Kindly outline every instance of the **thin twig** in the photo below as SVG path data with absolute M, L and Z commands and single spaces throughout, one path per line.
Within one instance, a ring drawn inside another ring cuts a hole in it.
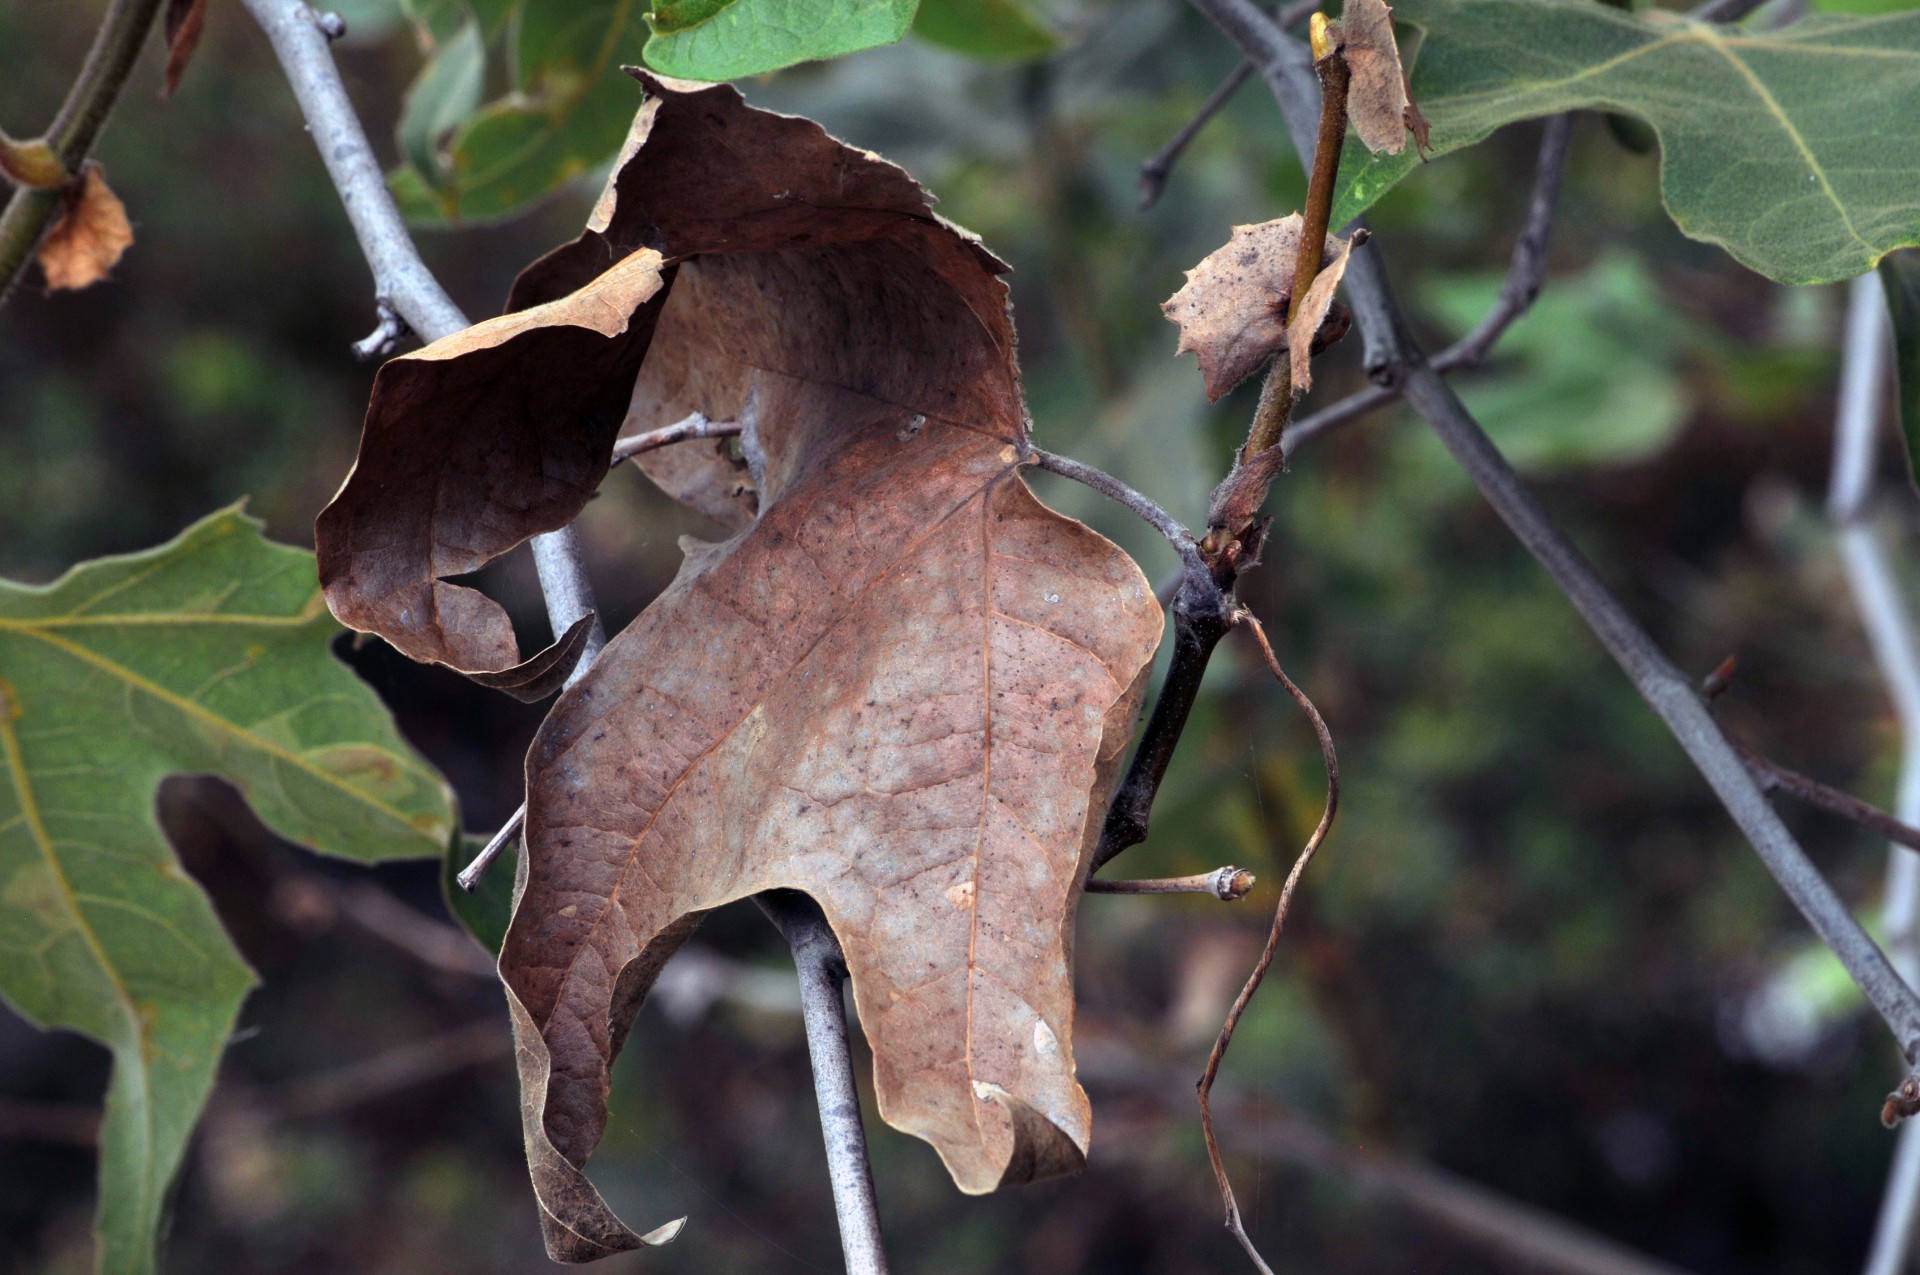
M 1206 570 L 1200 558 L 1196 540 L 1190 531 L 1156 502 L 1113 476 L 1089 464 L 1029 446 L 1027 455 L 1031 462 L 1038 467 L 1089 487 L 1135 514 L 1161 534 L 1181 557 L 1186 566 Z
M 252 1103 L 259 1113 L 277 1119 L 304 1119 L 335 1113 L 512 1054 L 512 1033 L 494 1016 L 388 1049 L 352 1064 L 297 1078 L 257 1093 Z
M 1844 791 L 1822 783 L 1760 755 L 1736 740 L 1730 740 L 1735 751 L 1746 764 L 1763 792 L 1781 792 L 1818 807 L 1886 837 L 1896 845 L 1920 851 L 1920 829 Z
M 77 178 L 147 39 L 161 6 L 159 0 L 114 0 L 104 17 L 80 71 L 44 137 L 67 174 Z M 15 190 L 0 215 L 0 306 L 4 304 L 62 202 L 61 190 L 21 187 Z
M 1196 112 L 1168 141 L 1164 146 L 1141 164 L 1139 176 L 1140 211 L 1152 209 L 1163 193 L 1174 167 L 1192 142 L 1204 128 L 1226 105 L 1253 75 L 1253 67 L 1243 60 L 1216 87 Z M 1306 8 L 1315 7 L 1315 0 L 1306 0 Z
M 298 0 L 242 0 L 274 48 L 374 276 L 376 305 L 397 316 L 426 341 L 436 341 L 468 326 L 468 321 L 423 263 L 387 187 L 385 178 L 338 73 L 328 41 L 339 27 Z M 584 617 L 594 616 L 585 649 L 566 683 L 570 687 L 586 673 L 607 641 L 588 578 L 578 533 L 572 525 L 531 538 L 531 549 L 552 632 L 558 638 Z
M 1239 621 L 1253 636 L 1270 671 L 1307 715 L 1320 745 L 1328 781 L 1327 798 L 1321 819 L 1296 859 L 1282 887 L 1269 935 L 1256 966 L 1229 1010 L 1197 1088 L 1202 1127 L 1208 1153 L 1224 1203 L 1226 1225 L 1263 1275 L 1273 1274 L 1246 1233 L 1218 1143 L 1211 1107 L 1211 1090 L 1239 1022 L 1275 957 L 1292 896 L 1303 874 L 1330 829 L 1337 812 L 1340 786 L 1338 764 L 1331 733 L 1317 708 L 1281 667 L 1257 617 L 1242 613 Z
M 756 896 L 756 901 L 783 933 L 791 948 L 799 976 L 802 1015 L 806 1030 L 836 1212 L 848 1275 L 886 1275 L 887 1267 L 851 1054 L 843 993 L 848 971 L 840 946 L 817 902 L 795 891 L 772 891 Z
M 1473 331 L 1432 358 L 1432 367 L 1443 375 L 1479 367 L 1508 328 L 1529 310 L 1544 283 L 1549 238 L 1556 216 L 1573 130 L 1572 112 L 1548 118 L 1542 134 L 1526 218 L 1513 249 L 1508 272 L 1496 302 Z M 1396 385 L 1369 387 L 1293 423 L 1282 437 L 1283 453 L 1289 458 L 1304 444 L 1401 399 L 1400 388 Z
M 1115 879 L 1089 878 L 1084 888 L 1089 894 L 1137 895 L 1198 893 L 1211 895 L 1223 901 L 1236 901 L 1245 897 L 1257 880 L 1253 873 L 1233 866 L 1225 866 L 1212 871 L 1180 877 L 1137 879 Z
M 642 453 L 683 441 L 740 436 L 744 427 L 737 421 L 713 421 L 701 413 L 696 412 L 670 425 L 617 439 L 613 445 L 612 460 L 616 464 Z
M 1346 279 L 1355 314 L 1382 374 L 1405 385 L 1407 400 L 1440 438 L 1523 545 L 1536 557 L 1692 760 L 1771 873 L 1887 1023 L 1908 1062 L 1920 1062 L 1920 1002 L 1786 828 L 1692 686 L 1605 585 L 1591 564 L 1552 520 L 1445 381 L 1425 361 L 1390 293 L 1377 246 L 1351 264 Z M 1312 72 L 1304 51 L 1271 24 L 1249 0 L 1191 0 L 1257 62 L 1302 153 L 1313 123 Z
M 470 892 L 476 889 L 481 879 L 497 857 L 519 832 L 524 823 L 527 809 L 524 800 L 505 823 L 476 855 L 471 862 L 456 875 L 456 882 L 464 890 Z
M 1141 164 L 1139 180 L 1141 211 L 1149 210 L 1160 198 L 1175 166 L 1193 140 L 1224 107 L 1253 74 L 1252 63 L 1243 60 L 1213 91 L 1195 114 L 1161 149 Z M 1275 11 L 1275 21 L 1283 28 L 1291 27 L 1318 9 L 1318 0 L 1298 0 L 1298 2 Z

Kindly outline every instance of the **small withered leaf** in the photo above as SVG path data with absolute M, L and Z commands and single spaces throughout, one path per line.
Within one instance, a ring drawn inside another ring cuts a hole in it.
M 135 238 L 123 204 L 108 186 L 101 164 L 88 162 L 79 180 L 62 193 L 62 213 L 40 244 L 38 256 L 49 292 L 84 288 L 105 279 Z
M 170 97 L 175 92 L 188 63 L 201 38 L 205 20 L 206 0 L 168 0 L 164 23 L 168 52 L 164 73 L 162 97 Z
M 1310 384 L 1310 346 L 1344 272 L 1349 244 L 1337 235 L 1326 237 L 1321 268 L 1301 307 L 1292 307 L 1290 294 L 1301 245 L 1304 221 L 1298 213 L 1257 225 L 1234 227 L 1229 242 L 1187 272 L 1187 283 L 1162 305 L 1163 312 L 1182 329 L 1176 354 L 1197 354 L 1208 400 L 1217 401 L 1284 347 L 1290 351 L 1293 384 L 1300 389 Z
M 693 504 L 725 493 L 729 540 L 688 542 L 680 575 L 558 700 L 528 754 L 525 853 L 500 966 L 515 1026 L 527 1149 L 550 1255 L 577 1262 L 671 1237 L 633 1232 L 612 1213 L 582 1171 L 604 1128 L 612 1062 L 654 977 L 707 911 L 770 889 L 801 889 L 820 905 L 844 948 L 884 1120 L 933 1144 L 961 1189 L 977 1193 L 1082 1167 L 1091 1113 L 1075 1077 L 1070 953 L 1074 911 L 1161 627 L 1161 612 L 1137 566 L 1107 540 L 1038 504 L 1020 477 L 1028 439 L 1002 264 L 972 237 L 934 216 L 930 197 L 896 166 L 832 139 L 815 123 L 749 108 L 735 89 L 641 77 L 650 94 L 585 235 L 528 267 L 509 303 L 528 308 L 382 369 L 356 473 L 322 524 L 330 596 L 435 659 L 464 627 L 445 618 L 452 575 L 529 531 L 526 494 L 550 490 L 555 515 L 585 499 L 546 469 L 551 449 L 580 454 L 582 482 L 603 476 L 621 413 L 636 432 L 699 414 L 742 423 L 738 460 L 709 438 L 661 448 L 663 486 Z M 643 336 L 568 336 L 548 318 L 619 297 Z M 612 286 L 608 277 L 651 259 L 658 291 Z M 533 339 L 574 341 L 578 353 L 537 360 L 515 349 Z M 595 396 L 609 423 L 588 423 L 577 399 Z
M 1312 346 L 1333 303 L 1337 286 L 1343 277 L 1350 255 L 1350 241 L 1336 236 L 1328 236 L 1320 268 L 1300 303 L 1292 306 L 1286 336 L 1290 357 L 1291 382 L 1296 393 L 1304 392 L 1311 387 Z
M 1404 148 L 1410 128 L 1424 150 L 1425 122 L 1411 105 L 1406 79 L 1392 25 L 1391 8 L 1382 0 L 1347 0 L 1340 19 L 1345 59 L 1352 73 L 1347 102 L 1350 121 L 1364 144 L 1373 152 L 1396 154 Z

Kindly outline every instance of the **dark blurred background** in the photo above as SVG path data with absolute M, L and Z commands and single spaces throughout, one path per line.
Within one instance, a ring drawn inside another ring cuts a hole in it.
M 1592 1233 L 1696 1273 L 1857 1269 L 1893 1142 L 1874 1117 L 1899 1060 L 1680 754 L 1551 586 L 1409 413 L 1390 410 L 1306 449 L 1274 491 L 1272 544 L 1243 591 L 1336 731 L 1345 779 L 1342 821 L 1308 879 L 1272 976 L 1243 1026 L 1219 1089 L 1238 1192 L 1255 1239 L 1284 1272 L 1562 1270 L 1535 1249 Z M 1678 662 L 1701 673 L 1739 653 L 1724 719 L 1763 753 L 1886 803 L 1899 743 L 1823 523 L 1841 289 L 1780 289 L 1676 233 L 1658 205 L 1657 159 L 1582 118 L 1545 296 L 1465 392 L 1584 548 Z M 139 237 L 108 285 L 46 298 L 32 277 L 0 315 L 0 573 L 45 581 L 74 560 L 156 544 L 211 509 L 245 497 L 276 538 L 309 545 L 311 520 L 347 472 L 373 371 L 347 352 L 374 324 L 368 275 L 266 43 L 235 5 L 212 4 L 207 37 L 174 100 L 162 104 L 152 47 L 98 149 Z M 317 1272 L 524 1271 L 545 1268 L 523 1163 L 503 1008 L 479 946 L 448 928 L 437 864 L 354 870 L 277 843 L 217 784 L 176 779 L 162 793 L 164 822 L 265 984 L 250 1000 L 179 1192 L 168 1262 L 175 1271 Z M 1038 441 L 1112 470 L 1194 521 L 1252 412 L 1251 386 L 1210 409 L 1157 306 L 1230 228 L 1295 208 L 1305 182 L 1257 81 L 1202 135 L 1155 210 L 1137 211 L 1136 171 L 1234 64 L 1226 41 L 1170 0 L 1088 0 L 1051 11 L 1068 47 L 1043 65 L 986 66 L 912 42 L 742 87 L 905 164 L 1009 262 Z M 927 1146 L 872 1123 L 881 1213 L 902 1272 L 1238 1272 L 1200 1140 L 1191 1089 L 1224 1009 L 1258 950 L 1285 866 L 1320 812 L 1321 766 L 1304 723 L 1235 639 L 1222 650 L 1145 844 L 1119 865 L 1131 876 L 1249 865 L 1262 879 L 1248 901 L 1092 897 L 1081 907 L 1079 1056 L 1097 1114 L 1092 1164 L 1082 1177 L 977 1200 L 958 1195 Z M 604 1262 L 604 1271 L 836 1271 L 840 1258 L 785 947 L 752 908 L 711 920 L 635 1026 L 593 1176 L 630 1221 L 692 1220 L 672 1247 Z M 107 1056 L 88 1041 L 38 1032 L 0 1010 L 0 1270 L 88 1270 L 92 1128 Z M 1459 336 L 1491 302 L 1530 183 L 1536 125 L 1423 169 L 1377 208 L 1376 241 L 1427 339 Z M 541 712 L 344 639 L 341 646 L 457 789 L 469 830 L 490 833 L 518 803 L 518 764 Z M 620 471 L 581 520 L 596 585 L 615 625 L 637 613 L 678 566 L 677 537 L 716 530 Z M 50 118 L 99 20 L 94 1 L 0 4 L 0 126 L 29 136 Z M 496 313 L 518 267 L 579 229 L 595 188 L 589 179 L 505 225 L 423 234 L 425 256 L 469 314 Z M 354 0 L 339 52 L 349 88 L 382 149 L 418 57 L 388 0 Z M 1786 810 L 1847 899 L 1873 906 L 1886 850 L 1846 824 Z M 1042 495 L 1126 544 L 1155 578 L 1175 565 L 1166 548 L 1098 499 L 1041 476 Z M 519 554 L 486 577 L 534 635 L 542 624 L 530 566 Z M 1888 445 L 1882 515 L 1911 544 L 1913 505 Z M 1327 358 L 1317 403 L 1362 385 L 1354 340 Z

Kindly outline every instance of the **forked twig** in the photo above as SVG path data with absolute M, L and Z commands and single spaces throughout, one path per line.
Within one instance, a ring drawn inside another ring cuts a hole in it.
M 1215 89 L 1196 112 L 1161 149 L 1141 164 L 1139 180 L 1141 210 L 1150 209 L 1160 198 L 1175 166 L 1191 143 L 1211 120 L 1219 113 L 1252 75 L 1254 68 L 1251 62 L 1243 60 Z M 1274 19 L 1283 28 L 1292 26 L 1310 15 L 1318 6 L 1318 0 L 1298 0 L 1294 4 L 1275 10 Z
M 1270 932 L 1256 966 L 1230 1008 L 1197 1088 L 1204 1139 L 1225 1207 L 1227 1227 L 1263 1275 L 1273 1274 L 1246 1232 L 1216 1136 L 1210 1101 L 1212 1087 L 1241 1017 L 1263 981 L 1276 954 L 1292 896 L 1304 872 L 1328 834 L 1337 812 L 1339 795 L 1339 769 L 1333 741 L 1328 725 L 1306 694 L 1291 680 L 1279 663 L 1259 619 L 1243 610 L 1238 617 L 1239 623 L 1253 636 L 1270 671 L 1309 718 L 1320 746 L 1328 780 L 1327 799 L 1321 819 L 1295 861 L 1283 884 Z
M 737 421 L 712 421 L 702 413 L 695 412 L 675 423 L 652 430 L 616 439 L 612 452 L 612 460 L 616 464 L 642 453 L 683 441 L 740 436 L 744 427 Z
M 1574 115 L 1568 113 L 1548 118 L 1542 133 L 1526 218 L 1515 242 L 1508 271 L 1496 302 L 1473 331 L 1435 356 L 1431 365 L 1435 371 L 1444 374 L 1480 367 L 1501 336 L 1530 309 L 1544 284 L 1549 240 L 1557 212 L 1573 131 Z M 1403 391 L 1397 382 L 1363 389 L 1291 424 L 1280 442 L 1285 455 L 1290 458 L 1302 445 L 1400 400 Z
M 1346 276 L 1349 299 L 1367 345 L 1367 361 L 1382 377 L 1403 383 L 1407 398 L 1526 548 L 1533 554 L 1693 762 L 1764 864 L 1886 1023 L 1909 1061 L 1920 1061 L 1920 997 L 1905 983 L 1772 808 L 1694 688 L 1606 585 L 1587 558 L 1560 529 L 1451 389 L 1423 358 L 1391 293 L 1377 249 L 1357 255 Z M 1249 0 L 1191 0 L 1255 61 L 1280 106 L 1298 150 L 1307 150 L 1316 116 L 1309 54 L 1275 27 Z

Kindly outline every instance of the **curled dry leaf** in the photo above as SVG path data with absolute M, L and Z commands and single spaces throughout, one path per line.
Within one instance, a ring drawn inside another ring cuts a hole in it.
M 164 27 L 168 51 L 164 74 L 162 97 L 170 97 L 175 92 L 188 63 L 202 36 L 207 0 L 168 0 L 164 18 Z
M 470 572 L 534 535 L 562 527 L 578 513 L 603 480 L 631 386 L 666 292 L 661 254 L 643 247 L 625 255 L 585 287 L 548 303 L 483 322 L 383 365 L 376 379 L 355 468 L 315 525 L 319 575 L 330 608 L 345 625 L 381 635 L 409 657 L 511 682 L 529 679 L 558 654 L 551 648 L 522 665 L 507 613 L 478 591 L 442 579 Z
M 105 278 L 134 240 L 124 205 L 108 186 L 101 164 L 88 162 L 79 181 L 63 191 L 61 214 L 38 248 L 38 257 L 49 291 L 83 289 Z
M 1408 96 L 1407 82 L 1392 26 L 1391 9 L 1383 0 L 1346 0 L 1338 26 L 1338 37 L 1351 74 L 1347 105 L 1352 125 L 1370 152 L 1396 154 L 1404 148 L 1409 130 L 1423 151 L 1426 147 L 1426 122 Z
M 1300 214 L 1264 223 L 1234 227 L 1229 242 L 1187 272 L 1187 283 L 1162 305 L 1163 312 L 1182 329 L 1176 354 L 1196 353 L 1209 401 L 1216 401 L 1283 348 L 1290 352 L 1292 386 L 1298 391 L 1310 387 L 1310 349 L 1346 268 L 1350 241 L 1331 235 L 1326 238 L 1321 267 L 1300 307 L 1290 307 L 1290 297 L 1303 227 Z
M 524 865 L 501 962 L 518 1039 L 524 1130 L 550 1254 L 579 1261 L 650 1242 L 614 1217 L 581 1170 L 604 1128 L 611 1063 L 654 976 L 708 910 L 768 889 L 799 888 L 822 906 L 846 953 L 884 1120 L 933 1144 L 961 1188 L 974 1193 L 1080 1168 L 1090 1136 L 1089 1104 L 1074 1078 L 1070 960 L 1074 909 L 1162 621 L 1146 579 L 1117 547 L 1037 503 L 1019 475 L 1027 433 L 1001 264 L 973 238 L 932 215 L 930 198 L 900 168 L 833 140 L 814 123 L 749 108 L 734 89 L 642 77 L 650 93 L 587 232 L 525 271 L 510 303 L 556 316 L 605 291 L 608 264 L 657 260 L 663 289 L 628 299 L 649 314 L 636 378 L 622 355 L 594 365 L 641 431 L 699 413 L 743 422 L 740 465 L 707 439 L 646 454 L 664 487 L 739 529 L 718 545 L 689 541 L 680 576 L 558 701 L 529 753 Z M 429 500 L 499 543 L 532 530 L 493 491 L 539 489 L 541 446 L 576 448 L 605 472 L 612 427 L 555 411 L 540 429 L 511 414 L 487 419 L 480 444 L 464 367 L 520 408 L 579 392 L 576 373 L 519 347 L 526 334 L 449 351 L 432 381 L 380 379 L 356 476 L 393 505 Z M 379 511 L 363 504 L 327 532 L 406 559 L 407 589 L 440 583 L 430 554 L 389 530 L 360 534 Z M 370 451 L 376 420 L 495 461 L 489 467 L 416 464 L 394 449 Z M 371 615 L 411 642 L 420 612 L 381 605 Z M 611 319 L 580 345 L 621 346 Z M 571 478 L 553 512 L 584 502 Z M 414 518 L 404 536 L 426 536 L 434 520 Z

